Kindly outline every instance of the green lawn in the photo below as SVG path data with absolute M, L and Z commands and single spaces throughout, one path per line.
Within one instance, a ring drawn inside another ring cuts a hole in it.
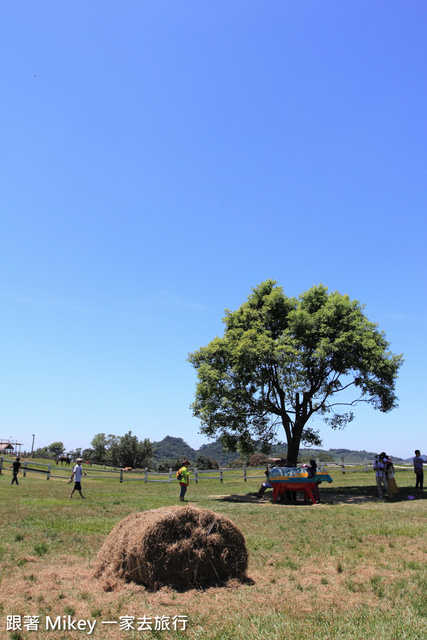
M 243 531 L 250 557 L 248 574 L 252 583 L 179 593 L 167 588 L 154 593 L 132 584 L 106 593 L 92 576 L 96 554 L 114 525 L 131 512 L 178 504 L 179 483 L 120 482 L 116 480 L 83 478 L 84 501 L 77 494 L 69 501 L 70 485 L 64 480 L 50 480 L 37 476 L 19 477 L 20 486 L 10 486 L 11 474 L 5 470 L 0 477 L 1 500 L 0 537 L 0 637 L 15 640 L 36 638 L 61 640 L 85 637 L 86 631 L 55 631 L 43 629 L 46 617 L 68 616 L 98 621 L 92 636 L 100 639 L 169 638 L 303 639 L 398 640 L 420 640 L 426 636 L 427 592 L 427 495 L 408 501 L 408 495 L 413 494 L 414 475 L 411 470 L 398 471 L 395 477 L 400 490 L 398 498 L 390 503 L 377 501 L 373 472 L 358 470 L 343 474 L 339 470 L 330 472 L 335 483 L 321 486 L 322 505 L 272 505 L 267 492 L 265 501 L 253 498 L 261 482 L 259 478 L 212 480 L 191 483 L 187 494 L 189 501 L 227 516 Z M 25 629 L 6 631 L 7 617 L 11 615 L 22 616 L 39 615 L 41 623 L 38 632 Z M 123 616 L 144 617 L 152 618 L 153 630 L 121 630 L 118 625 Z M 173 616 L 187 616 L 186 631 L 154 630 L 156 616 L 172 621 Z M 102 621 L 118 623 L 102 626 Z M 257 469 L 251 475 L 262 475 Z

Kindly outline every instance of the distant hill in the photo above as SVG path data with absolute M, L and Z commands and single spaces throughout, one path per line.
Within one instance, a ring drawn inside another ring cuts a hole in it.
M 300 460 L 305 461 L 308 459 L 314 459 L 318 458 L 324 462 L 332 461 L 337 462 L 341 462 L 341 456 L 344 456 L 346 463 L 354 463 L 352 464 L 363 463 L 367 459 L 371 461 L 374 459 L 377 453 L 364 450 L 358 450 L 343 449 L 345 448 L 324 450 L 319 448 L 300 448 L 299 455 Z M 287 453 L 287 445 L 284 443 L 272 446 L 271 453 L 272 457 L 286 457 Z M 389 454 L 396 461 L 403 461 L 402 458 Z
M 191 447 L 181 438 L 166 436 L 162 441 L 153 443 L 153 447 L 154 453 L 153 457 L 156 463 L 165 460 L 170 460 L 183 459 L 188 458 L 194 464 L 197 457 L 202 455 L 218 462 L 220 465 L 225 466 L 239 457 L 239 453 L 227 453 L 223 451 L 222 444 L 218 441 L 203 445 L 197 451 Z
M 166 436 L 162 441 L 153 443 L 154 454 L 153 456 L 156 463 L 165 460 L 172 460 L 188 458 L 193 464 L 198 456 L 204 456 L 217 461 L 220 465 L 225 466 L 234 460 L 240 457 L 238 453 L 234 453 L 224 452 L 221 442 L 219 440 L 203 445 L 196 450 L 191 447 L 181 438 Z M 341 462 L 341 456 L 345 456 L 345 463 L 363 463 L 365 459 L 372 460 L 376 457 L 376 453 L 363 450 L 358 451 L 347 449 L 330 449 L 326 451 L 318 448 L 301 448 L 299 457 L 301 461 L 305 461 L 311 458 L 318 458 L 322 461 L 326 462 L 330 461 Z M 282 457 L 286 458 L 287 452 L 287 446 L 284 442 L 271 446 L 270 457 Z M 403 459 L 390 454 L 395 461 L 403 461 Z
M 423 462 L 427 462 L 427 455 L 423 454 L 420 455 L 420 457 L 425 461 Z M 415 456 L 411 456 L 411 457 L 406 459 L 405 461 L 407 462 L 411 462 L 412 463 Z
M 224 452 L 221 442 L 218 439 L 217 441 L 201 446 L 199 450 L 197 451 L 197 455 L 202 455 L 210 458 L 217 461 L 221 466 L 225 466 L 234 460 L 240 457 L 240 454 L 236 452 Z
M 340 461 L 343 454 L 346 462 L 359 463 L 363 463 L 366 458 L 371 461 L 375 459 L 377 452 L 369 452 L 365 450 L 357 451 L 346 449 L 329 449 L 328 452 L 336 461 Z M 391 456 L 393 460 L 400 461 L 401 459 L 388 452 L 386 453 Z
M 178 458 L 187 459 L 191 461 L 195 460 L 197 456 L 196 451 L 191 447 L 181 438 L 166 436 L 162 441 L 153 443 L 153 457 L 156 462 L 163 460 L 174 460 Z

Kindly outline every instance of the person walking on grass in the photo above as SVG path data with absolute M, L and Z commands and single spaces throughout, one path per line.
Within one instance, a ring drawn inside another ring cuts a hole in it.
M 80 493 L 81 498 L 85 498 L 82 493 L 81 484 L 81 480 L 83 473 L 81 464 L 82 460 L 81 458 L 76 458 L 76 464 L 74 467 L 69 483 L 73 481 L 74 476 L 74 486 L 70 494 L 69 498 L 71 498 L 76 490 Z
M 181 466 L 180 472 L 181 476 L 179 481 L 181 489 L 180 492 L 180 501 L 183 502 L 185 501 L 185 496 L 189 482 L 189 477 L 190 473 L 186 467 L 191 464 L 188 460 L 184 460 L 182 468 Z
M 15 482 L 18 486 L 19 485 L 17 475 L 18 477 L 18 474 L 21 469 L 20 457 L 16 457 L 16 459 L 13 463 L 11 468 L 13 476 L 12 479 L 11 484 L 12 486 Z
M 415 450 L 415 456 L 413 460 L 414 471 L 416 475 L 416 482 L 415 489 L 418 489 L 421 493 L 423 490 L 423 478 L 424 480 L 423 467 L 424 461 L 420 454 L 420 450 Z
M 383 485 L 388 495 L 388 498 L 393 498 L 389 491 L 386 474 L 387 466 L 387 457 L 385 452 L 383 452 L 375 459 L 373 467 L 376 473 L 376 481 L 379 495 L 379 499 L 383 498 L 382 484 Z

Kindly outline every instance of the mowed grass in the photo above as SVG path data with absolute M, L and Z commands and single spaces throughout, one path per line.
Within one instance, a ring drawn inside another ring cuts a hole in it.
M 183 593 L 165 588 L 153 594 L 141 586 L 129 584 L 118 590 L 106 592 L 92 576 L 97 552 L 115 524 L 132 512 L 178 504 L 179 483 L 120 482 L 116 480 L 83 478 L 84 501 L 77 494 L 69 501 L 70 486 L 63 480 L 47 480 L 38 476 L 19 477 L 19 487 L 10 485 L 11 475 L 7 470 L 0 477 L 0 637 L 18 640 L 40 638 L 44 640 L 69 640 L 86 636 L 86 631 L 53 631 L 44 629 L 45 618 L 70 615 L 76 619 L 98 620 L 92 637 L 111 640 L 141 638 L 278 639 L 305 640 L 308 636 L 313 639 L 386 640 L 419 640 L 426 637 L 427 619 L 427 495 L 408 501 L 408 495 L 413 494 L 414 475 L 411 470 L 397 471 L 396 478 L 400 491 L 398 498 L 391 503 L 378 501 L 373 472 L 356 471 L 343 475 L 339 470 L 330 472 L 335 483 L 321 486 L 322 505 L 274 505 L 268 497 L 260 502 L 253 497 L 261 482 L 261 478 L 238 479 L 227 477 L 222 484 L 216 479 L 191 483 L 187 495 L 190 502 L 229 517 L 244 533 L 250 556 L 248 575 L 252 582 L 202 590 L 191 589 Z M 6 615 L 40 615 L 39 631 L 6 630 Z M 176 616 L 187 616 L 187 629 L 182 631 L 154 629 L 156 617 L 167 622 Z M 121 630 L 119 623 L 122 616 L 133 616 L 135 629 Z M 152 630 L 137 630 L 137 618 L 151 617 Z M 102 621 L 117 622 L 113 625 L 102 625 Z

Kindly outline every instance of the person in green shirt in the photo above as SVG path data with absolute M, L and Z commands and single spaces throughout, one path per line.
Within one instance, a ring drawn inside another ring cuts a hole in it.
M 191 463 L 187 460 L 183 462 L 183 465 L 180 471 L 181 471 L 181 475 L 180 484 L 181 488 L 180 495 L 180 501 L 185 501 L 185 496 L 189 482 L 189 477 L 190 473 L 187 468 L 187 467 Z

